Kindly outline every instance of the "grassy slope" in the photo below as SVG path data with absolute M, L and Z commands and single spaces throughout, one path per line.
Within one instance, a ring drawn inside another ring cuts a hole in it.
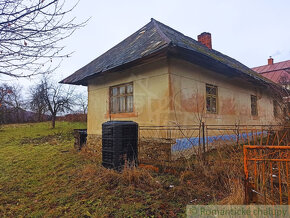
M 85 128 L 85 123 L 76 123 L 58 122 L 56 129 L 52 130 L 49 123 L 26 124 L 16 125 L 7 125 L 0 133 L 0 215 L 12 217 L 19 216 L 65 216 L 69 217 L 90 216 L 159 216 L 183 216 L 186 204 L 193 203 L 199 204 L 212 202 L 219 197 L 219 191 L 213 189 L 220 184 L 215 184 L 219 175 L 206 175 L 200 174 L 201 170 L 197 169 L 195 173 L 182 172 L 181 177 L 165 174 L 153 174 L 143 169 L 126 170 L 121 174 L 103 168 L 91 157 L 84 153 L 74 152 L 72 130 L 76 128 Z M 174 185 L 173 189 L 168 187 Z
M 72 144 L 71 135 L 67 135 L 75 128 L 84 128 L 86 124 L 80 123 L 58 123 L 57 128 L 53 130 L 49 127 L 50 123 L 41 123 L 37 124 L 7 125 L 0 134 L 0 214 L 13 215 L 41 215 L 51 212 L 56 215 L 67 206 L 65 202 L 72 196 L 69 176 L 71 176 L 71 172 L 82 165 L 87 163 L 83 158 L 72 151 Z

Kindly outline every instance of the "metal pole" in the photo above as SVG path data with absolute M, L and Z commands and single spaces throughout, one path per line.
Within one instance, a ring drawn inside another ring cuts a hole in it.
M 203 156 L 205 159 L 205 151 L 206 153 L 205 146 L 205 124 L 206 123 L 202 122 L 202 135 L 203 141 L 202 139 L 203 147 Z
M 248 168 L 247 163 L 248 165 L 247 158 L 247 149 L 244 145 L 243 147 L 244 161 L 244 171 L 245 179 L 244 183 L 245 187 L 244 186 L 245 196 L 245 204 L 249 204 L 250 203 L 249 194 L 249 182 L 248 178 L 249 178 L 248 172 Z

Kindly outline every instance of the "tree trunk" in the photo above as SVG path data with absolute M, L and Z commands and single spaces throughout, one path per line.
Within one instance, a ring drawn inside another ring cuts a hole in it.
M 44 120 L 44 115 L 45 115 L 43 111 L 41 109 L 38 113 L 38 119 L 37 117 L 38 121 L 39 122 L 43 122 Z M 47 121 L 46 119 L 45 121 Z
M 55 125 L 56 115 L 52 115 L 52 128 L 55 128 Z
M 17 123 L 21 123 L 19 113 L 19 108 L 16 108 L 16 121 Z
M 42 111 L 38 110 L 38 114 L 37 119 L 38 122 L 41 122 L 41 112 Z

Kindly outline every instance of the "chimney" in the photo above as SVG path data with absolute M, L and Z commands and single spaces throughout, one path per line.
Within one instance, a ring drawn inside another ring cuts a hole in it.
M 268 60 L 268 65 L 273 65 L 274 61 L 272 57 L 270 56 Z
M 204 32 L 199 35 L 198 36 L 198 42 L 199 42 L 206 46 L 210 49 L 212 49 L 212 47 L 211 34 L 207 32 Z

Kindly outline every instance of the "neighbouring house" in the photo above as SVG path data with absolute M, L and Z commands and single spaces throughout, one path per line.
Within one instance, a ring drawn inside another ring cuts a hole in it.
M 289 90 L 290 88 L 290 60 L 274 63 L 274 60 L 271 56 L 268 60 L 268 64 L 252 68 L 252 69 L 261 75 L 271 80 L 276 83 L 280 84 Z
M 288 115 L 290 111 L 290 99 L 289 95 L 290 87 L 290 60 L 274 63 L 274 59 L 270 56 L 268 60 L 268 64 L 266 65 L 261 66 L 252 68 L 252 70 L 256 71 L 256 72 L 270 80 L 281 85 L 285 88 L 280 94 L 281 95 L 282 95 L 284 100 L 283 104 L 279 105 L 279 107 L 284 111 L 284 115 L 288 110 Z
M 212 44 L 211 34 L 206 32 L 199 35 L 197 40 L 191 38 L 151 18 L 149 23 L 109 50 L 68 77 L 62 80 L 60 83 L 88 86 L 88 140 L 101 134 L 102 123 L 109 120 L 132 120 L 142 125 L 157 126 L 161 125 L 190 124 L 198 124 L 201 120 L 209 124 L 275 124 L 277 120 L 274 110 L 274 103 L 273 90 L 277 85 L 236 60 L 213 49 Z

